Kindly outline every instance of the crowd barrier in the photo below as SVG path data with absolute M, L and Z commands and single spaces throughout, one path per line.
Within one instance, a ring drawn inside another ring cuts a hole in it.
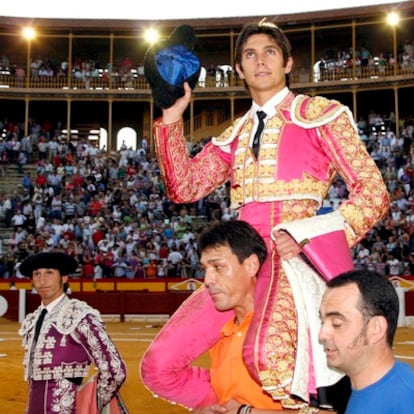
M 115 279 L 102 279 L 97 281 L 76 279 L 70 281 L 71 297 L 85 301 L 100 311 L 102 315 L 119 315 L 120 321 L 125 321 L 125 317 L 129 315 L 171 315 L 192 292 L 203 284 L 201 280 L 195 279 L 168 279 L 162 280 L 122 281 Z M 8 280 L 0 280 L 0 316 L 15 321 L 21 321 L 27 313 L 31 312 L 39 306 L 41 297 L 36 293 L 32 293 L 32 288 L 30 280 L 22 280 L 15 283 L 17 290 L 10 290 Z M 396 288 L 401 306 L 399 326 L 405 326 L 406 318 L 414 318 L 414 276 L 394 277 L 390 278 Z
M 174 279 L 138 281 L 121 281 L 114 278 L 109 279 L 101 279 L 97 281 L 83 279 L 70 279 L 69 285 L 71 290 L 70 296 L 86 302 L 100 311 L 104 315 L 119 315 L 120 321 L 124 321 L 127 315 L 171 315 L 188 296 L 203 283 L 198 279 Z M 31 312 L 39 306 L 40 298 L 38 294 L 32 291 L 32 285 L 30 279 L 15 281 L 16 290 L 9 290 L 10 281 L 0 280 L 0 305 L 0 316 L 16 321 L 21 321 L 27 313 Z

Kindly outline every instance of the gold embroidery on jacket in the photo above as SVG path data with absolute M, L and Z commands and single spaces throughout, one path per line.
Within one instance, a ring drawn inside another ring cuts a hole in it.
M 340 102 L 319 96 L 311 98 L 309 96 L 301 95 L 303 96 L 298 96 L 296 102 L 297 104 L 294 108 L 294 112 L 296 119 L 302 123 L 311 125 L 316 123 L 321 124 L 326 120 L 330 119 L 342 110 L 343 106 Z

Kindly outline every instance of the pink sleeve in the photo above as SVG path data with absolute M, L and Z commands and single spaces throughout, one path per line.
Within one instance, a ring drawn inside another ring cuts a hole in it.
M 231 156 L 209 142 L 198 155 L 192 158 L 188 154 L 186 143 L 183 133 L 183 125 L 182 121 L 167 125 L 162 125 L 159 119 L 154 124 L 154 136 L 156 152 L 161 171 L 162 179 L 165 185 L 168 198 L 177 203 L 187 203 L 196 201 L 206 196 L 219 187 L 230 178 L 231 168 Z
M 197 358 L 207 352 L 220 337 L 221 327 L 235 314 L 231 311 L 225 312 L 218 312 L 215 308 L 207 289 L 203 287 L 196 291 L 180 306 L 147 349 L 141 361 L 140 372 L 144 385 L 157 396 L 167 400 L 173 403 L 177 403 L 189 408 L 193 408 L 218 403 L 211 385 L 208 369 L 203 368 L 192 365 Z

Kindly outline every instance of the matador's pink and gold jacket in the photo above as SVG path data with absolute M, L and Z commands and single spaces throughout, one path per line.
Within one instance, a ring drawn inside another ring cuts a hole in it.
M 338 377 L 318 373 L 318 367 L 325 364 L 316 357 L 318 345 L 317 337 L 302 332 L 311 330 L 324 285 L 320 277 L 313 277 L 303 286 L 304 277 L 301 269 L 309 267 L 303 263 L 280 263 L 271 240 L 272 229 L 283 228 L 289 232 L 289 225 L 300 229 L 300 236 L 292 229 L 291 233 L 299 243 L 311 239 L 314 235 L 340 229 L 344 236 L 346 250 L 356 244 L 388 210 L 389 197 L 380 172 L 361 141 L 349 109 L 338 102 L 320 97 L 295 96 L 290 91 L 267 120 L 257 161 L 251 149 L 252 115 L 250 111 L 208 144 L 193 158 L 189 157 L 183 135 L 183 122 L 163 126 L 158 119 L 154 124 L 155 146 L 168 197 L 176 203 L 188 203 L 201 199 L 230 179 L 231 189 L 231 207 L 239 210 L 239 219 L 246 220 L 256 228 L 266 241 L 270 253 L 268 262 L 261 271 L 257 282 L 254 317 L 244 347 L 244 358 L 251 373 L 276 400 L 282 388 L 307 400 L 313 388 L 334 383 Z M 191 365 L 193 361 L 219 339 L 221 326 L 232 316 L 232 312 L 217 312 L 206 289 L 200 288 L 180 307 L 150 346 L 141 362 L 141 375 L 146 386 L 158 396 L 188 407 L 202 406 L 218 401 L 210 384 L 208 371 Z M 320 228 L 321 219 L 316 214 L 337 174 L 346 182 L 349 197 L 335 211 L 324 216 L 325 230 Z M 288 308 L 297 308 L 288 328 L 276 327 L 278 318 L 289 322 Z M 274 332 L 285 329 L 293 339 L 291 344 L 287 346 Z M 340 246 L 332 246 L 332 250 L 326 253 L 327 260 L 337 250 Z M 289 368 L 278 366 L 281 359 L 288 362 Z M 290 277 L 292 267 L 297 269 L 296 276 Z M 298 302 L 308 304 L 298 309 Z M 280 300 L 283 296 L 285 311 Z

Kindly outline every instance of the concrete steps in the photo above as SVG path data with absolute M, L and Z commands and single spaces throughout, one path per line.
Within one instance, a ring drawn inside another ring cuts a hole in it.
M 36 164 L 29 164 L 25 166 L 23 170 L 24 174 L 19 174 L 16 164 L 9 164 L 5 172 L 4 177 L 0 172 L 0 194 L 7 194 L 12 196 L 14 193 L 21 194 L 23 193 L 22 181 L 23 175 L 29 172 L 33 180 L 36 176 Z M 3 252 L 6 247 L 9 241 L 13 236 L 13 227 L 6 227 L 4 222 L 0 221 L 0 243 L 2 244 Z
M 0 173 L 0 193 L 12 194 L 16 191 L 21 191 L 21 181 L 25 173 L 29 173 L 34 181 L 36 174 L 36 164 L 26 164 L 23 170 L 25 172 L 22 174 L 19 173 L 16 164 L 8 164 L 6 172 L 5 170 L 4 176 Z

